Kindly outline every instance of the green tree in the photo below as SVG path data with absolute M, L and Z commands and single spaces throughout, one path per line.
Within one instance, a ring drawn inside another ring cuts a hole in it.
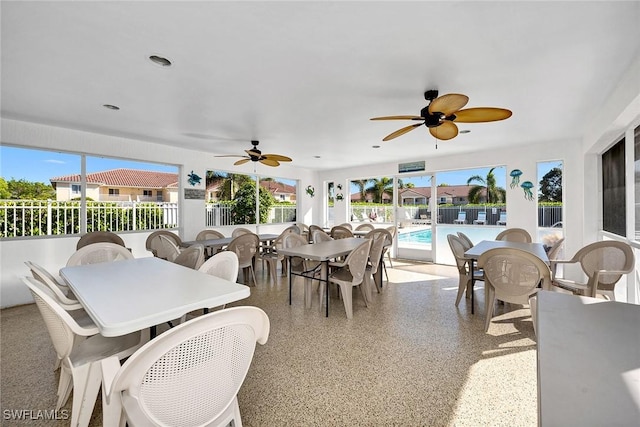
M 4 178 L 0 177 L 0 199 L 9 199 L 11 195 L 10 190 L 9 192 L 8 184 Z
M 376 203 L 382 203 L 384 194 L 393 195 L 393 178 L 383 177 L 379 179 L 375 178 L 370 181 L 374 183 L 367 191 L 373 193 L 374 197 L 373 202 Z
M 24 179 L 16 180 L 12 178 L 7 183 L 8 190 L 10 199 L 20 199 L 43 200 L 51 199 L 55 200 L 56 196 L 54 188 L 49 184 L 28 181 Z
M 482 185 L 475 185 L 469 190 L 468 195 L 469 202 L 476 204 L 481 202 L 482 193 L 486 190 L 486 203 L 498 203 L 506 201 L 506 190 L 497 186 L 496 180 L 493 172 L 495 168 L 491 168 L 485 177 L 478 175 L 474 175 L 467 180 L 467 186 L 474 182 L 478 182 Z
M 555 167 L 544 175 L 539 183 L 539 193 L 538 200 L 541 202 L 562 202 L 562 169 Z
M 255 194 L 256 196 L 255 182 L 251 181 L 244 184 L 234 195 L 235 206 L 232 212 L 232 221 L 236 224 L 256 224 L 255 210 L 256 204 Z M 271 206 L 275 203 L 275 200 L 270 192 L 260 186 L 259 193 L 260 203 L 259 207 L 260 223 L 267 223 L 268 217 Z
M 372 180 L 369 179 L 364 179 L 360 180 L 356 180 L 352 181 L 352 184 L 357 185 L 360 196 L 360 201 L 363 202 L 366 200 L 366 193 L 365 189 L 367 184 Z
M 234 199 L 236 193 L 244 184 L 253 182 L 253 180 L 250 176 L 242 174 L 235 174 L 231 173 L 227 174 L 220 173 L 213 171 L 208 171 L 206 177 L 206 182 L 207 186 L 217 183 L 219 184 L 217 195 L 217 199 L 228 201 Z

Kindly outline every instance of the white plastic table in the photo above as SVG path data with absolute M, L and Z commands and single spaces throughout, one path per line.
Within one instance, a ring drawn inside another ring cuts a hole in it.
M 185 314 L 194 310 L 219 306 L 249 297 L 250 291 L 247 286 L 235 283 L 157 258 L 139 258 L 135 259 L 62 268 L 60 274 L 94 322 L 103 336 L 110 337 L 119 336 L 151 327 L 153 336 L 155 326 L 179 318 Z
M 539 426 L 640 426 L 640 306 L 636 305 L 593 298 L 569 295 L 548 291 L 540 291 L 537 295 L 537 349 Z
M 329 298 L 328 275 L 328 265 L 329 261 L 343 255 L 347 255 L 363 242 L 360 238 L 353 237 L 333 240 L 298 246 L 293 248 L 287 248 L 279 249 L 279 253 L 290 258 L 295 256 L 311 260 L 323 262 L 323 266 L 321 280 L 326 283 L 325 295 L 326 297 L 326 318 L 329 314 Z M 292 274 L 297 275 L 293 273 L 289 267 L 289 304 L 291 304 L 292 294 Z

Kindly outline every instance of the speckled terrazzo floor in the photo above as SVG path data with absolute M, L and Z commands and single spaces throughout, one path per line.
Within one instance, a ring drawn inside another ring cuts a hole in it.
M 396 262 L 388 269 L 390 280 L 381 294 L 374 294 L 374 303 L 366 309 L 358 289 L 354 294 L 354 318 L 347 321 L 342 301 L 332 294 L 329 319 L 325 317 L 315 292 L 312 309 L 304 309 L 301 280 L 295 287 L 293 305 L 289 306 L 287 280 L 282 276 L 276 285 L 269 284 L 259 269 L 257 287 L 253 288 L 251 297 L 234 305 L 256 305 L 265 310 L 271 320 L 271 332 L 267 344 L 257 347 L 252 366 L 239 394 L 239 402 L 244 426 L 533 426 L 537 424 L 536 389 L 536 350 L 529 309 L 499 304 L 488 334 L 484 333 L 484 293 L 480 282 L 477 287 L 475 315 L 470 314 L 470 300 L 463 301 L 456 309 L 457 273 L 454 267 Z M 58 375 L 51 370 L 55 355 L 36 306 L 29 305 L 1 310 L 1 409 L 49 410 L 54 408 Z M 62 421 L 3 421 L 1 425 L 69 425 Z M 99 427 L 101 414 L 99 401 L 90 425 Z

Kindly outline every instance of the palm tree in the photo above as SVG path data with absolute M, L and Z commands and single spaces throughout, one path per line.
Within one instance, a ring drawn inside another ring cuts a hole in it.
M 467 180 L 467 185 L 469 185 L 473 182 L 478 182 L 484 185 L 475 185 L 468 191 L 468 198 L 470 203 L 480 203 L 483 190 L 486 190 L 486 203 L 495 203 L 504 202 L 506 199 L 506 190 L 496 185 L 496 180 L 493 172 L 495 168 L 491 168 L 484 178 L 478 175 L 474 175 Z
M 367 189 L 367 192 L 372 192 L 374 196 L 374 203 L 383 203 L 383 194 L 387 194 L 392 195 L 393 191 L 393 178 L 383 177 L 379 179 L 376 178 L 372 179 L 373 185 Z
M 219 200 L 233 200 L 235 193 L 246 183 L 254 182 L 250 175 L 227 173 L 229 174 L 220 173 L 208 170 L 206 179 L 208 185 L 213 182 L 221 182 L 221 183 L 217 192 L 217 196 Z
M 358 188 L 360 196 L 360 201 L 365 203 L 366 199 L 366 195 L 365 188 L 368 183 L 369 183 L 370 179 L 364 179 L 360 180 L 356 180 L 352 181 L 352 184 L 356 185 Z

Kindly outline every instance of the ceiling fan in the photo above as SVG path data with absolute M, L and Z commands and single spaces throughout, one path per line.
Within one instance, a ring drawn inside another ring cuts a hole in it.
M 509 118 L 513 114 L 509 109 L 490 107 L 479 107 L 462 109 L 467 103 L 469 99 L 466 95 L 458 94 L 448 94 L 438 97 L 438 90 L 428 90 L 423 94 L 429 104 L 421 110 L 420 116 L 412 116 L 408 115 L 379 117 L 371 118 L 371 120 L 414 120 L 423 122 L 404 127 L 386 136 L 382 141 L 388 141 L 404 134 L 420 126 L 424 125 L 429 128 L 429 132 L 437 139 L 444 140 L 452 139 L 458 135 L 458 128 L 454 122 L 463 123 L 475 123 L 497 121 Z
M 260 142 L 256 140 L 252 140 L 251 143 L 253 146 L 253 148 L 244 151 L 248 154 L 246 156 L 238 155 L 228 155 L 214 156 L 217 157 L 239 157 L 242 159 L 235 162 L 234 165 L 241 165 L 250 161 L 255 162 L 259 162 L 267 166 L 276 167 L 280 165 L 280 162 L 290 162 L 293 160 L 286 156 L 281 155 L 277 154 L 263 154 L 257 147 Z

